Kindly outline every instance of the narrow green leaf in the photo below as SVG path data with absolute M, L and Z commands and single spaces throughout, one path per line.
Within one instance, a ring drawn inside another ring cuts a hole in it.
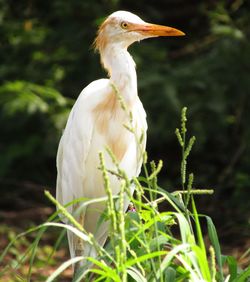
M 230 278 L 229 280 L 230 282 L 234 281 L 234 280 L 237 276 L 237 262 L 235 258 L 231 256 L 227 256 L 227 259 L 226 259 L 228 266 Z
M 198 240 L 198 244 L 202 250 L 205 256 L 206 256 L 206 250 L 201 229 L 199 218 L 196 207 L 193 195 L 191 198 L 192 206 L 195 222 L 197 238 Z
M 66 224 L 58 223 L 49 222 L 42 225 L 45 226 L 51 226 L 64 228 L 71 231 L 77 236 L 83 240 L 88 242 L 91 243 L 91 241 L 89 237 L 90 236 L 85 235 L 84 233 L 80 231 L 76 228 L 70 225 Z
M 127 271 L 128 275 L 132 277 L 136 282 L 147 282 L 146 278 L 135 268 L 131 267 L 127 269 Z
M 46 282 L 51 282 L 62 273 L 65 269 L 74 264 L 84 259 L 85 258 L 81 256 L 79 257 L 75 257 L 65 262 L 58 268 L 47 278 Z
M 150 259 L 153 258 L 165 255 L 169 252 L 165 251 L 156 251 L 158 252 L 154 252 L 140 256 L 141 257 L 137 257 L 137 259 L 131 259 L 126 262 L 126 267 L 129 267 L 133 265 L 139 263 L 137 262 L 142 262 Z
M 250 275 L 250 266 L 242 272 L 235 280 L 234 282 L 245 282 L 250 281 L 246 279 L 249 279 Z
M 222 264 L 222 258 L 220 244 L 218 239 L 218 235 L 217 234 L 216 229 L 210 217 L 206 216 L 208 229 L 208 234 L 213 247 L 215 251 L 216 258 L 218 266 L 219 274 L 219 281 L 224 281 L 224 278 Z

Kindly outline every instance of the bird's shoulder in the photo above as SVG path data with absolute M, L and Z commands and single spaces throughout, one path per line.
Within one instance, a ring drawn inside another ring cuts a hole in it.
M 112 88 L 109 79 L 106 79 L 102 78 L 104 79 L 99 79 L 92 82 L 85 87 L 81 92 L 79 96 L 80 99 L 88 99 L 88 98 L 97 96 L 102 95 L 109 91 Z
M 71 118 L 76 115 L 88 115 L 97 104 L 99 104 L 102 99 L 113 90 L 109 79 L 99 79 L 92 82 L 85 87 L 80 93 L 71 111 L 69 118 Z

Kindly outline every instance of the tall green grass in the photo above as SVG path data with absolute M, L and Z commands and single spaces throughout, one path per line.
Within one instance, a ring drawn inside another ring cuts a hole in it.
M 171 193 L 160 187 L 157 178 L 163 165 L 161 161 L 148 163 L 147 155 L 143 152 L 143 168 L 145 176 L 131 179 L 127 177 L 126 172 L 120 168 L 111 151 L 107 149 L 108 154 L 113 161 L 116 169 L 112 171 L 106 169 L 103 153 L 100 153 L 100 169 L 103 175 L 104 185 L 107 196 L 100 199 L 77 199 L 67 205 L 78 204 L 80 209 L 94 202 L 104 201 L 108 204 L 101 220 L 110 220 L 109 240 L 105 247 L 99 246 L 92 234 L 88 234 L 67 210 L 56 201 L 49 192 L 45 192 L 46 196 L 56 205 L 59 211 L 54 213 L 47 222 L 17 236 L 8 246 L 0 257 L 0 263 L 16 241 L 30 233 L 37 232 L 36 238 L 23 255 L 16 268 L 29 259 L 30 270 L 24 281 L 32 281 L 32 270 L 36 256 L 39 242 L 44 232 L 49 232 L 48 228 L 53 227 L 69 230 L 84 241 L 89 243 L 96 249 L 97 257 L 85 257 L 79 256 L 68 260 L 63 263 L 47 278 L 46 282 L 59 281 L 61 273 L 73 264 L 82 262 L 83 266 L 77 270 L 72 281 L 114 281 L 119 282 L 134 281 L 138 282 L 155 281 L 163 282 L 168 281 L 206 281 L 211 282 L 218 281 L 241 282 L 246 281 L 250 276 L 250 267 L 243 270 L 238 267 L 237 262 L 233 257 L 222 255 L 219 241 L 216 229 L 211 218 L 198 212 L 196 208 L 195 198 L 202 194 L 212 195 L 213 189 L 195 189 L 194 182 L 194 175 L 188 171 L 188 159 L 195 141 L 195 137 L 187 138 L 187 125 L 186 108 L 183 108 L 181 116 L 181 124 L 180 129 L 176 128 L 176 134 L 180 147 L 182 158 L 180 166 L 180 176 L 182 189 Z M 110 174 L 116 174 L 120 179 L 120 194 L 113 196 L 109 181 Z M 125 193 L 137 211 L 130 211 L 124 214 L 124 197 Z M 69 224 L 58 223 L 57 214 L 62 213 L 68 220 Z M 209 242 L 205 244 L 201 218 L 208 231 Z M 158 205 L 164 202 L 169 206 L 168 211 L 161 211 Z M 129 192 L 132 184 L 135 188 L 134 196 Z M 12 270 L 6 266 L 2 273 Z M 55 246 L 56 250 L 61 240 L 61 236 Z M 139 143 L 141 138 L 137 138 Z

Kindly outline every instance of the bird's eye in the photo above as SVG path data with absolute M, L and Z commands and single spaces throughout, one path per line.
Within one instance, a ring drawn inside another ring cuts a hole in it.
M 123 29 L 127 29 L 128 27 L 128 23 L 126 22 L 121 22 L 121 26 Z

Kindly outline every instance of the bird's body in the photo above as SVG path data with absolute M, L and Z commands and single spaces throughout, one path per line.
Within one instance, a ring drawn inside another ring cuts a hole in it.
M 109 147 L 116 158 L 121 168 L 125 170 L 129 178 L 136 176 L 140 173 L 142 161 L 142 153 L 145 149 L 146 143 L 146 132 L 147 128 L 146 115 L 137 93 L 137 80 L 134 62 L 126 48 L 135 41 L 150 37 L 165 35 L 168 29 L 171 35 L 182 35 L 180 31 L 170 28 L 148 24 L 129 12 L 120 11 L 112 14 L 101 26 L 95 44 L 101 55 L 101 60 L 104 67 L 108 71 L 110 78 L 97 80 L 88 85 L 81 93 L 72 109 L 58 149 L 57 162 L 58 175 L 57 180 L 57 200 L 64 205 L 78 198 L 83 197 L 91 199 L 105 196 L 102 173 L 99 169 L 99 152 L 103 151 L 107 169 L 114 169 L 114 164 L 104 148 Z M 103 245 L 107 237 L 108 223 L 104 222 L 97 228 L 97 223 L 105 207 L 105 203 L 96 203 L 88 206 L 77 219 L 83 226 L 86 231 L 92 233 L 99 244 Z M 95 254 L 89 245 L 81 246 L 72 233 L 68 233 L 71 256 L 73 257 L 79 254 L 87 256 Z M 110 186 L 113 194 L 118 194 L 120 186 L 120 179 L 116 176 L 110 174 Z M 135 130 L 134 134 L 123 125 L 130 125 Z M 120 105 L 119 94 L 124 102 L 126 110 Z M 73 214 L 76 207 L 72 205 L 67 210 Z M 137 137 L 143 136 L 143 140 L 139 143 Z M 177 34 L 171 34 L 174 30 Z M 131 117 L 132 112 L 132 125 Z
M 93 82 L 82 91 L 75 104 L 71 112 L 63 135 L 59 145 L 57 160 L 58 173 L 57 188 L 57 200 L 61 203 L 66 204 L 78 198 L 83 197 L 91 199 L 105 196 L 102 173 L 98 168 L 100 164 L 99 155 L 100 150 L 104 153 L 106 165 L 108 169 L 115 169 L 114 165 L 111 159 L 107 154 L 105 148 L 109 147 L 119 162 L 121 168 L 126 170 L 127 174 L 130 178 L 139 174 L 141 165 L 141 153 L 145 148 L 145 138 L 141 148 L 138 148 L 135 135 L 125 128 L 123 124 L 129 124 L 129 115 L 121 106 L 116 93 L 109 79 L 102 79 Z M 107 230 L 107 226 L 106 222 L 96 231 L 96 224 L 105 207 L 105 203 L 90 204 L 84 212 L 84 229 L 88 232 L 93 233 L 99 243 L 103 244 L 106 238 Z M 136 95 L 134 100 L 128 108 L 133 114 L 133 126 L 137 129 L 138 135 L 146 132 L 147 127 L 145 111 L 139 99 Z M 110 175 L 110 185 L 114 194 L 118 194 L 120 186 L 119 180 L 115 175 Z M 75 249 L 72 242 L 71 251 L 71 256 L 76 256 Z M 89 255 L 89 249 L 87 246 L 84 250 L 84 255 Z M 74 206 L 69 206 L 68 211 L 72 214 Z M 72 241 L 73 234 L 68 236 Z

